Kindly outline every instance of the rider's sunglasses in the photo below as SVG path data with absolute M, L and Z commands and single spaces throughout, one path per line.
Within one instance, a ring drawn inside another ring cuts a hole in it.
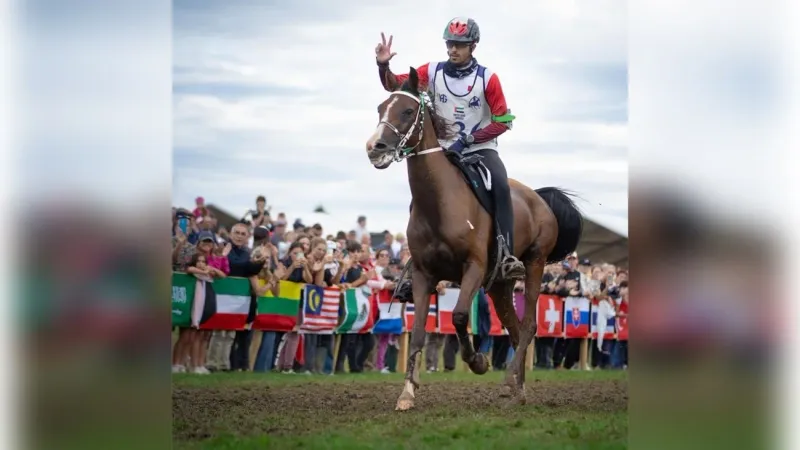
M 450 49 L 454 47 L 458 49 L 463 49 L 468 47 L 472 44 L 471 43 L 452 41 L 446 41 L 446 46 L 449 50 Z

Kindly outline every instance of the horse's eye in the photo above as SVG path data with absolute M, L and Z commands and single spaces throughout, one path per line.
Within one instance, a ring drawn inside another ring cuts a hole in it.
M 408 109 L 407 109 L 402 113 L 406 116 L 411 116 L 414 112 L 414 110 L 410 108 Z

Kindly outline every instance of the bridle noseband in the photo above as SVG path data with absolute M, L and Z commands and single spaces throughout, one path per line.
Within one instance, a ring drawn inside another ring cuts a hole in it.
M 394 151 L 393 162 L 399 162 L 408 157 L 421 153 L 415 151 L 422 141 L 424 128 L 425 110 L 430 101 L 425 93 L 420 93 L 418 97 L 404 91 L 395 91 L 390 94 L 390 98 L 393 95 L 404 95 L 416 101 L 419 105 L 417 111 L 414 121 L 406 133 L 402 134 L 394 125 L 385 120 L 379 121 L 379 126 L 382 124 L 389 128 L 397 136 L 401 138 Z M 419 130 L 417 140 L 419 141 L 412 147 L 405 147 L 408 141 L 413 135 L 414 131 L 417 126 L 419 126 Z

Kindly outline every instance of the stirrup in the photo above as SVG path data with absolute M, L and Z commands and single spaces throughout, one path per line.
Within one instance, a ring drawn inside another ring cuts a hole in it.
M 501 261 L 501 278 L 505 280 L 520 280 L 525 279 L 525 268 L 523 263 L 518 259 L 512 255 L 508 255 Z

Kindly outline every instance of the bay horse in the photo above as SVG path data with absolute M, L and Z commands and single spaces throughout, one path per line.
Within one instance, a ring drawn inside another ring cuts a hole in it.
M 440 280 L 460 281 L 460 292 L 452 317 L 461 350 L 461 357 L 475 374 L 484 374 L 488 369 L 488 358 L 474 349 L 467 331 L 471 304 L 478 290 L 488 284 L 491 268 L 498 260 L 490 255 L 496 237 L 493 218 L 482 205 L 466 180 L 464 172 L 455 165 L 440 145 L 439 139 L 447 139 L 453 129 L 438 114 L 426 93 L 420 91 L 418 74 L 412 66 L 407 80 L 378 107 L 379 123 L 366 148 L 369 161 L 377 169 L 385 169 L 395 162 L 406 160 L 412 200 L 412 206 L 406 235 L 411 256 L 411 288 L 415 313 L 403 391 L 397 401 L 396 410 L 408 410 L 414 406 L 415 391 L 419 388 L 419 362 L 425 341 L 425 326 L 431 294 Z M 516 180 L 509 179 L 514 215 L 514 248 L 510 250 L 525 264 L 525 312 L 521 322 L 517 316 L 512 301 L 514 281 L 499 280 L 491 285 L 489 292 L 500 320 L 508 331 L 515 353 L 508 367 L 505 382 L 513 402 L 525 404 L 525 356 L 536 330 L 536 305 L 544 268 L 547 263 L 562 260 L 576 248 L 582 231 L 582 215 L 568 195 L 558 188 L 541 188 L 535 191 Z

